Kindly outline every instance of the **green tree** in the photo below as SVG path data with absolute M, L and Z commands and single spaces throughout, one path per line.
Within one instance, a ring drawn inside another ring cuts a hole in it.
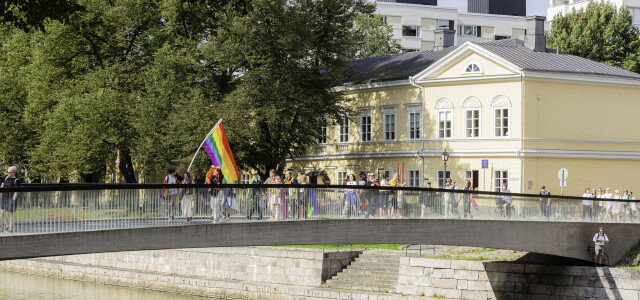
M 275 169 L 282 173 L 287 158 L 304 153 L 305 145 L 312 145 L 319 135 L 323 116 L 336 120 L 346 117 L 349 112 L 347 100 L 342 93 L 334 88 L 343 84 L 349 74 L 348 65 L 361 49 L 363 34 L 356 29 L 355 22 L 361 14 L 372 15 L 376 7 L 363 1 L 326 0 L 322 1 L 306 0 L 297 1 L 275 0 L 257 0 L 252 2 L 253 8 L 246 14 L 233 11 L 226 11 L 214 40 L 204 46 L 212 51 L 222 68 L 240 67 L 235 80 L 236 88 L 214 107 L 220 116 L 224 117 L 225 126 L 237 160 L 243 167 L 264 170 Z
M 640 50 L 639 29 L 633 25 L 631 16 L 627 7 L 622 7 L 618 9 L 612 4 L 608 2 L 594 2 L 589 3 L 586 9 L 576 10 L 563 16 L 559 15 L 554 18 L 551 26 L 551 30 L 547 37 L 547 42 L 550 47 L 554 48 L 558 47 L 560 51 L 628 70 L 635 72 L 640 72 L 639 56 Z
M 355 33 L 360 44 L 358 46 L 357 58 L 366 58 L 400 53 L 402 49 L 401 45 L 391 38 L 393 34 L 393 28 L 389 25 L 384 23 L 381 14 L 375 14 L 371 15 L 363 14 L 359 14 L 355 16 Z

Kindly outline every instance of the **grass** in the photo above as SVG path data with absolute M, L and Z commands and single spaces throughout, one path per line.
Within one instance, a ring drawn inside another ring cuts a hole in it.
M 376 249 L 391 250 L 397 250 L 405 244 L 353 244 L 353 249 L 362 250 Z M 277 247 L 299 248 L 308 249 L 322 249 L 324 245 L 320 244 L 314 245 L 282 245 Z M 324 244 L 325 251 L 326 250 L 336 249 L 336 244 Z M 352 245 L 344 245 L 340 244 L 339 247 L 340 250 L 350 250 Z

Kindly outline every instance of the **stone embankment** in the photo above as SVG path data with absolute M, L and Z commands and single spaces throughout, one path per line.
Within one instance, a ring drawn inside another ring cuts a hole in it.
M 0 262 L 0 269 L 4 270 L 109 284 L 231 299 L 371 299 L 382 300 L 440 298 L 489 299 L 640 299 L 640 271 L 610 268 L 549 266 L 500 262 L 489 262 L 390 256 L 369 251 L 323 252 L 311 250 L 257 247 L 244 247 L 125 252 L 79 255 Z

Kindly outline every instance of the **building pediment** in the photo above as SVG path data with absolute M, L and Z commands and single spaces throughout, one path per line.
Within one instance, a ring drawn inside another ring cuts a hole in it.
M 413 77 L 414 83 L 423 83 L 440 80 L 471 79 L 493 78 L 503 76 L 518 75 L 521 73 L 521 69 L 504 58 L 481 47 L 474 43 L 467 42 L 450 53 L 437 61 Z

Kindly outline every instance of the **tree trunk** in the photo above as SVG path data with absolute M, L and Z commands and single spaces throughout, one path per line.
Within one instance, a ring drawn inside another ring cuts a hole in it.
M 133 166 L 132 160 L 128 149 L 124 150 L 125 149 L 120 149 L 119 154 L 119 162 L 118 167 L 120 172 L 123 176 L 126 183 L 137 183 L 137 180 L 135 176 L 135 172 Z

